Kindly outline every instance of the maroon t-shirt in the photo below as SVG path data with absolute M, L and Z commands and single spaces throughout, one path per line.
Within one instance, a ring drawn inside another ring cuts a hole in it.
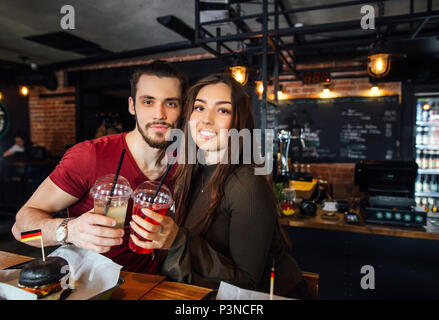
M 68 217 L 76 217 L 92 209 L 94 205 L 93 197 L 88 193 L 97 179 L 102 176 L 108 174 L 115 174 L 122 151 L 124 148 L 126 151 L 122 165 L 119 173 L 128 180 L 133 191 L 143 182 L 149 180 L 142 172 L 137 165 L 127 145 L 125 137 L 127 133 L 106 136 L 93 140 L 89 140 L 79 143 L 67 150 L 62 159 L 53 172 L 49 176 L 52 181 L 61 189 L 71 195 L 80 199 L 80 200 L 67 209 Z M 152 254 L 139 254 L 135 253 L 128 248 L 129 230 L 129 221 L 131 221 L 132 209 L 132 200 L 130 200 L 127 211 L 127 215 L 125 223 L 125 233 L 122 245 L 112 247 L 110 251 L 104 254 L 106 256 L 124 267 L 123 270 L 127 271 L 145 273 L 157 273 L 158 263 L 161 259 L 154 258 Z M 165 180 L 164 184 L 168 186 L 172 192 L 174 187 L 170 185 L 170 180 L 176 168 L 174 164 Z M 163 260 L 163 252 L 156 251 L 159 255 Z

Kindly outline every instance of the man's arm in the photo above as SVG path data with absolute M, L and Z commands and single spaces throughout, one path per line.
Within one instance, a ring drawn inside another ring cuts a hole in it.
M 56 229 L 62 222 L 64 218 L 53 218 L 53 214 L 70 206 L 79 200 L 79 199 L 67 193 L 60 188 L 48 177 L 43 182 L 34 193 L 31 197 L 18 212 L 16 216 L 16 222 L 12 228 L 12 232 L 15 238 L 20 241 L 21 237 L 21 233 L 30 230 L 41 229 L 45 246 L 52 246 L 60 244 L 55 240 L 55 233 Z M 67 241 L 72 243 L 79 247 L 92 250 L 101 253 L 109 251 L 112 246 L 122 244 L 123 229 L 117 229 L 107 228 L 116 225 L 116 220 L 111 218 L 96 214 L 92 210 L 68 222 L 67 226 L 68 230 L 68 236 Z M 40 247 L 40 240 L 27 242 L 30 246 Z

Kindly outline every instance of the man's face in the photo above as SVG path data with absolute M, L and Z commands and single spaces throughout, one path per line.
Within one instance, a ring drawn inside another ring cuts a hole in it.
M 171 77 L 159 77 L 152 75 L 144 75 L 139 78 L 135 100 L 135 104 L 131 96 L 129 99 L 129 112 L 135 116 L 136 122 L 136 126 L 143 138 L 151 147 L 162 149 L 167 147 L 172 141 L 166 141 L 166 137 L 170 130 L 176 127 L 182 111 L 181 91 L 179 79 Z

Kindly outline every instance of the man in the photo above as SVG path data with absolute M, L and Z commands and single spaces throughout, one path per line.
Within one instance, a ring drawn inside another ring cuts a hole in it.
M 12 229 L 13 236 L 19 241 L 22 232 L 41 228 L 45 246 L 51 246 L 68 243 L 103 254 L 124 266 L 123 270 L 137 272 L 154 273 L 157 269 L 157 259 L 152 255 L 143 255 L 132 252 L 128 247 L 129 229 L 110 228 L 116 224 L 116 219 L 93 213 L 93 200 L 89 192 L 95 181 L 100 177 L 107 174 L 115 174 L 122 150 L 127 150 L 119 174 L 128 179 L 133 190 L 144 181 L 160 179 L 166 167 L 165 148 L 171 143 L 166 140 L 166 135 L 171 129 L 179 126 L 183 107 L 182 100 L 183 94 L 187 87 L 186 77 L 164 61 L 156 61 L 134 72 L 131 79 L 131 96 L 128 100 L 129 112 L 135 116 L 136 126 L 133 131 L 117 134 L 79 143 L 68 150 L 58 166 L 44 181 L 16 215 L 16 221 Z M 53 218 L 53 214 L 68 207 L 68 219 Z M 130 206 L 127 211 L 126 226 L 131 219 Z M 39 247 L 39 241 L 27 242 L 33 246 Z M 171 173 L 164 182 L 169 185 Z

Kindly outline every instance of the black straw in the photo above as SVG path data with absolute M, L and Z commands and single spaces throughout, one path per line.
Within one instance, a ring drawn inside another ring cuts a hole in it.
M 170 169 L 172 166 L 173 165 L 169 163 L 167 166 L 167 168 L 163 176 L 162 177 L 161 182 L 160 180 L 159 185 L 153 196 L 151 203 L 151 204 L 154 203 L 155 199 L 156 198 L 159 191 L 160 190 L 163 183 L 165 179 L 168 174 Z
M 109 208 L 111 201 L 112 196 L 113 198 L 114 191 L 117 181 L 121 167 L 126 150 L 124 149 L 123 148 L 122 152 L 117 169 L 110 194 L 110 196 L 104 210 L 104 215 L 106 216 L 108 212 L 108 208 Z

